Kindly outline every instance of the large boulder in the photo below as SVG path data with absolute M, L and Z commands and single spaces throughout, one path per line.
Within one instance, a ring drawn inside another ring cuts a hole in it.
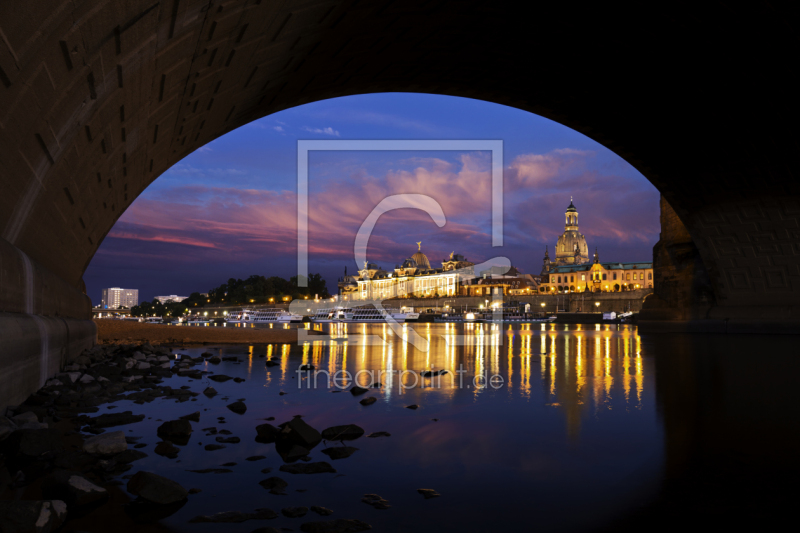
M 0 501 L 0 531 L 4 533 L 50 533 L 58 529 L 65 519 L 67 514 L 67 506 L 62 500 L 45 500 L 41 501 L 27 500 L 13 500 L 11 501 Z
M 103 456 L 110 456 L 119 454 L 127 450 L 128 445 L 125 439 L 125 433 L 122 431 L 114 431 L 116 432 L 105 433 L 88 438 L 84 442 L 83 449 L 86 453 Z
M 350 424 L 348 425 L 334 426 L 323 430 L 321 435 L 323 439 L 333 441 L 354 440 L 364 435 L 365 431 L 364 429 L 354 424 Z
M 186 499 L 188 495 L 188 491 L 177 482 L 150 472 L 140 471 L 133 476 L 128 482 L 127 487 L 128 492 L 152 503 L 163 505 L 172 504 Z

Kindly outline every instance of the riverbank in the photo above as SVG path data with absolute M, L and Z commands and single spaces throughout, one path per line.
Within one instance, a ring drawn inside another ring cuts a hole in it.
M 98 344 L 146 344 L 157 345 L 161 344 L 180 345 L 205 344 L 271 344 L 275 343 L 286 344 L 297 342 L 297 329 L 273 329 L 200 326 L 176 326 L 141 323 L 133 321 L 106 319 L 96 319 Z M 308 334 L 318 334 L 310 330 Z

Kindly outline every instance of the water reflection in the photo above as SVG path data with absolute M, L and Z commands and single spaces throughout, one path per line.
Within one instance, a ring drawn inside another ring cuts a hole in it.
M 544 324 L 540 325 L 454 324 L 403 324 L 403 335 L 399 336 L 384 324 L 344 324 L 315 324 L 313 328 L 339 340 L 324 340 L 308 342 L 299 348 L 302 354 L 300 364 L 313 366 L 332 378 L 335 374 L 343 388 L 349 386 L 353 377 L 359 386 L 370 387 L 374 381 L 380 381 L 386 399 L 405 394 L 417 387 L 436 390 L 438 401 L 461 394 L 470 394 L 476 399 L 488 390 L 503 391 L 511 398 L 533 399 L 541 398 L 543 405 L 559 409 L 566 421 L 567 434 L 572 438 L 579 437 L 582 419 L 604 410 L 642 410 L 647 372 L 640 337 L 633 326 L 625 325 L 599 325 L 593 326 Z M 265 358 L 273 360 L 280 349 L 281 385 L 285 386 L 292 376 L 289 345 L 269 345 Z M 430 350 L 423 352 L 404 340 L 410 327 L 430 342 Z M 444 368 L 448 373 L 440 378 L 420 378 L 419 372 Z M 376 334 L 386 342 L 371 346 L 365 339 Z M 326 386 L 324 377 L 317 380 L 317 386 Z M 307 379 L 306 386 L 313 386 L 315 380 Z M 362 341 L 349 344 L 354 338 Z

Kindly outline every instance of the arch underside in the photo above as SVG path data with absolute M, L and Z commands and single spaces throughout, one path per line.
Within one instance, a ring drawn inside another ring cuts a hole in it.
M 790 80 L 797 38 L 784 23 L 790 15 L 759 1 L 739 13 L 719 5 L 628 10 L 599 4 L 580 8 L 536 5 L 528 12 L 518 11 L 517 3 L 413 0 L 405 2 L 209 0 L 45 0 L 0 4 L 0 218 L 2 265 L 0 312 L 87 320 L 90 302 L 82 293 L 82 274 L 115 220 L 153 180 L 189 153 L 229 131 L 276 111 L 330 97 L 388 91 L 427 92 L 487 100 L 533 112 L 580 131 L 619 154 L 647 177 L 663 195 L 662 218 L 670 222 L 656 253 L 656 263 L 668 263 L 670 290 L 661 294 L 658 317 L 672 319 L 756 320 L 794 324 L 798 317 L 792 305 L 800 290 L 800 182 L 797 178 L 797 133 L 784 127 L 798 122 Z

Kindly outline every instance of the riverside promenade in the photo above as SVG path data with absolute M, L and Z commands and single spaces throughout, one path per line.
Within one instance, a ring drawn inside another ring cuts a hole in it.
M 97 319 L 97 343 L 102 344 L 131 344 L 148 343 L 152 345 L 163 344 L 179 345 L 206 344 L 265 344 L 278 343 L 285 344 L 297 342 L 297 329 L 277 329 L 240 327 L 202 326 L 179 326 L 141 323 L 133 321 L 106 319 Z M 319 332 L 307 331 L 313 335 Z

